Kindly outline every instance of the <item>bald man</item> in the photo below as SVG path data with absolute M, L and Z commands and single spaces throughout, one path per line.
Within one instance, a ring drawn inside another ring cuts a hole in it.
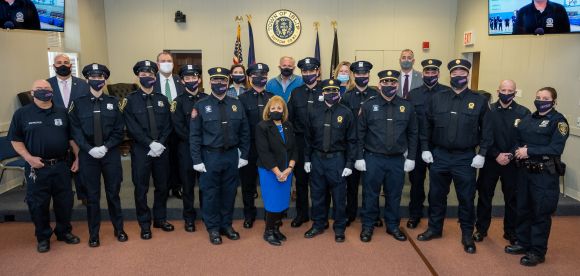
M 289 56 L 284 56 L 280 58 L 279 65 L 280 74 L 274 78 L 269 80 L 266 85 L 266 90 L 276 95 L 280 96 L 287 102 L 288 102 L 294 89 L 299 87 L 304 84 L 302 77 L 294 74 L 294 70 L 296 66 L 296 62 L 294 58 Z
M 498 98 L 497 102 L 491 104 L 491 109 L 486 115 L 485 123 L 491 124 L 491 128 L 493 135 L 493 144 L 489 149 L 486 155 L 486 161 L 484 167 L 480 170 L 477 182 L 478 199 L 477 210 L 476 231 L 473 236 L 475 242 L 482 242 L 487 235 L 491 221 L 492 201 L 496 185 L 499 179 L 501 181 L 505 204 L 504 223 L 504 238 L 513 244 L 516 239 L 515 235 L 516 219 L 516 195 L 517 169 L 513 160 L 513 150 L 517 144 L 517 138 L 516 127 L 521 120 L 531 112 L 525 107 L 520 105 L 514 101 L 516 90 L 516 83 L 512 80 L 502 80 L 497 91 Z
M 17 153 L 26 161 L 25 172 L 27 187 L 26 200 L 32 220 L 35 226 L 35 234 L 38 242 L 37 249 L 40 253 L 48 252 L 50 248 L 50 240 L 53 230 L 50 225 L 50 203 L 52 198 L 56 224 L 54 231 L 58 241 L 63 241 L 68 244 L 76 244 L 80 242 L 79 238 L 71 233 L 72 229 L 70 222 L 73 203 L 73 195 L 71 185 L 71 172 L 78 171 L 78 159 L 73 160 L 71 167 L 67 161 L 68 151 L 72 147 L 75 157 L 78 156 L 78 148 L 70 135 L 68 118 L 66 109 L 54 105 L 52 101 L 53 92 L 49 83 L 44 80 L 36 80 L 31 90 L 34 104 L 27 105 L 17 110 L 13 116 L 8 134 L 8 138 Z

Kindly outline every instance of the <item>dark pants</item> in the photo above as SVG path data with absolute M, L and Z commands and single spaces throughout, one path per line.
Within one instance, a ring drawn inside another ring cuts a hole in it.
M 75 173 L 71 173 L 71 176 L 74 182 L 76 195 L 78 200 L 84 200 L 88 199 L 87 188 L 85 183 L 83 182 L 82 177 L 80 170 L 79 171 Z M 71 149 L 69 155 L 68 160 L 68 166 L 70 167 L 75 159 L 75 156 Z
M 237 147 L 224 152 L 218 152 L 202 149 L 202 159 L 207 171 L 200 176 L 200 189 L 204 192 L 202 194 L 204 205 L 202 209 L 203 218 L 208 232 L 218 231 L 221 229 L 226 229 L 232 227 L 232 219 L 236 194 L 239 181 L 238 163 L 239 159 Z
M 298 152 L 298 160 L 296 160 L 294 173 L 295 177 L 296 195 L 296 207 L 297 217 L 301 217 L 305 219 L 309 217 L 309 175 L 304 170 L 304 162 L 305 136 L 301 133 L 296 133 L 296 145 Z
M 410 190 L 409 215 L 409 219 L 421 219 L 424 215 L 424 203 L 426 198 L 425 191 L 425 181 L 427 170 L 427 165 L 422 159 L 421 155 L 421 151 L 418 150 L 415 159 L 415 169 L 408 173 L 411 185 Z
M 486 234 L 490 226 L 492 209 L 492 201 L 498 180 L 501 180 L 502 189 L 504 197 L 505 206 L 504 225 L 504 233 L 511 234 L 515 234 L 516 220 L 516 200 L 517 178 L 517 169 L 514 162 L 510 162 L 505 166 L 498 164 L 494 158 L 486 158 L 485 165 L 480 171 L 477 182 L 478 199 L 477 208 L 477 220 L 475 225 L 477 230 L 481 233 Z
M 179 171 L 180 181 L 183 185 L 183 218 L 186 222 L 190 223 L 195 221 L 197 215 L 194 206 L 195 197 L 194 190 L 195 184 L 199 182 L 199 173 L 193 169 L 193 162 L 191 157 L 190 152 L 189 142 L 182 141 L 178 144 L 179 164 Z M 199 195 L 200 200 L 202 195 Z M 201 199 L 200 201 L 200 208 L 201 206 Z
M 254 146 L 254 142 L 252 142 L 249 156 L 247 165 L 239 169 L 239 172 L 241 183 L 242 196 L 244 209 L 244 217 L 251 220 L 255 219 L 257 212 L 254 195 L 256 194 L 257 190 L 258 173 L 257 162 L 257 154 L 256 150 Z
M 35 181 L 31 176 L 31 168 L 27 163 L 25 167 L 25 173 L 27 184 L 26 200 L 32 220 L 35 226 L 35 235 L 38 241 L 49 240 L 53 232 L 50 223 L 50 203 L 52 197 L 56 224 L 54 231 L 57 237 L 61 237 L 72 231 L 72 227 L 70 223 L 74 198 L 72 190 L 70 167 L 67 162 L 62 161 L 52 165 L 47 164 L 42 168 L 34 170 L 36 177 Z
M 361 174 L 358 170 L 354 169 L 353 170 L 352 174 L 346 178 L 347 186 L 347 201 L 346 212 L 348 220 L 354 221 L 356 219 L 358 210 L 358 202 L 359 184 L 361 180 Z
M 87 206 L 87 216 L 89 231 L 90 238 L 98 238 L 99 234 L 101 219 L 101 210 L 100 206 L 101 190 L 101 174 L 104 178 L 104 184 L 109 215 L 115 230 L 123 230 L 123 217 L 119 194 L 123 176 L 120 154 L 118 147 L 108 149 L 107 155 L 100 159 L 95 159 L 86 152 L 82 151 L 79 152 L 79 165 L 82 169 L 81 171 L 87 190 L 88 199 Z
M 168 139 L 167 145 L 166 146 L 169 154 L 168 159 L 169 157 L 169 173 L 168 186 L 168 190 L 181 190 L 183 186 L 180 176 L 180 165 L 178 165 L 180 161 L 179 145 L 180 141 L 176 133 L 172 132 Z
M 545 256 L 551 227 L 551 215 L 556 211 L 559 198 L 559 176 L 550 174 L 546 171 L 539 173 L 533 173 L 529 172 L 524 168 L 520 168 L 517 190 L 517 226 L 516 231 L 518 243 L 528 249 L 528 251 L 541 256 Z M 571 233 L 577 231 L 574 229 L 570 229 Z
M 332 196 L 334 222 L 333 227 L 336 234 L 344 234 L 346 226 L 346 182 L 342 175 L 346 162 L 343 154 L 336 153 L 331 156 L 320 156 L 314 152 L 311 159 L 312 163 L 311 174 L 311 195 L 312 207 L 311 211 L 314 228 L 323 230 L 328 220 L 328 190 Z
M 461 151 L 463 152 L 455 151 L 452 152 L 442 148 L 434 148 L 433 153 L 434 161 L 430 167 L 429 218 L 429 229 L 438 234 L 442 234 L 447 205 L 447 197 L 449 193 L 451 182 L 453 181 L 459 203 L 458 210 L 458 214 L 462 235 L 472 237 L 475 219 L 474 205 L 474 201 L 476 186 L 476 169 L 470 166 L 475 153 L 473 150 Z
M 374 230 L 374 224 L 379 216 L 380 212 L 379 207 L 379 198 L 382 186 L 385 195 L 384 219 L 388 230 L 398 229 L 400 221 L 400 204 L 404 180 L 404 172 L 403 167 L 405 159 L 402 154 L 395 156 L 387 156 L 368 152 L 365 153 L 366 171 L 363 175 L 363 205 L 361 215 L 364 229 Z
M 147 204 L 147 194 L 149 190 L 150 178 L 152 176 L 155 189 L 154 193 L 153 218 L 156 221 L 166 221 L 169 171 L 169 165 L 168 152 L 164 151 L 160 157 L 151 157 L 146 155 L 150 149 L 134 142 L 131 149 L 132 178 L 135 188 L 134 193 L 137 219 L 142 229 L 149 229 L 151 222 L 151 211 Z

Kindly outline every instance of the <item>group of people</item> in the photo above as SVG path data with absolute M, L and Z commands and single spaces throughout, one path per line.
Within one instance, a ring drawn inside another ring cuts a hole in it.
M 504 236 L 510 243 L 505 249 L 506 254 L 525 254 L 520 264 L 532 266 L 544 261 L 551 222 L 559 197 L 559 177 L 565 168 L 560 160 L 568 134 L 567 120 L 555 109 L 557 91 L 550 87 L 540 88 L 536 94 L 534 113 L 515 102 L 516 84 L 510 80 L 502 80 L 497 91 L 498 101 L 491 104 L 485 97 L 469 89 L 470 61 L 455 58 L 447 64 L 450 75 L 450 87 L 439 83 L 442 60 L 428 59 L 421 61 L 422 73 L 413 69 L 415 61 L 413 51 L 406 49 L 400 55 L 400 70 L 389 69 L 378 72 L 379 81 L 374 88 L 368 81 L 374 65 L 367 61 L 341 62 L 333 72 L 334 78 L 321 80 L 319 59 L 308 57 L 297 62 L 291 57 L 282 57 L 279 64 L 280 74 L 268 80 L 270 69 L 268 64 L 234 65 L 230 68 L 215 67 L 208 70 L 210 94 L 202 92 L 202 69 L 193 63 L 182 66 L 174 77 L 171 53 L 161 52 L 156 61 L 138 61 L 133 68 L 140 87 L 121 100 L 102 93 L 111 71 L 103 64 L 89 64 L 81 70 L 86 81 L 71 77 L 71 61 L 63 54 L 54 59 L 55 78 L 35 81 L 31 90 L 35 102 L 16 110 L 8 135 L 16 151 L 26 160 L 27 202 L 35 227 L 39 253 L 50 250 L 49 203 L 52 197 L 56 219 L 55 233 L 58 240 L 71 244 L 79 243 L 79 238 L 72 233 L 70 218 L 73 201 L 70 171 L 79 173 L 76 190 L 87 200 L 87 218 L 89 226 L 89 247 L 99 247 L 101 174 L 103 178 L 109 213 L 117 240 L 127 241 L 119 196 L 122 174 L 119 146 L 126 132 L 131 140 L 131 168 L 137 218 L 143 240 L 152 239 L 151 227 L 173 232 L 174 226 L 167 221 L 166 206 L 170 190 L 183 198 L 184 230 L 195 232 L 194 186 L 198 184 L 202 218 L 212 244 L 222 244 L 222 235 L 233 241 L 241 237 L 231 224 L 237 188 L 241 184 L 244 209 L 243 228 L 253 228 L 257 213 L 255 202 L 259 182 L 265 213 L 264 240 L 275 247 L 288 239 L 279 229 L 290 204 L 292 182 L 296 188 L 296 215 L 289 226 L 297 228 L 313 220 L 303 237 L 313 238 L 328 229 L 331 209 L 335 242 L 344 242 L 346 230 L 360 213 L 362 224 L 360 241 L 371 242 L 375 227 L 386 226 L 386 232 L 400 242 L 408 238 L 400 226 L 400 204 L 406 172 L 411 183 L 408 228 L 416 229 L 424 216 L 425 180 L 429 170 L 428 221 L 427 229 L 416 237 L 420 242 L 442 237 L 450 184 L 454 183 L 459 204 L 458 212 L 464 250 L 468 253 L 476 253 L 476 242 L 483 241 L 490 226 L 492 201 L 496 183 L 501 180 L 505 203 Z M 152 175 L 155 192 L 152 212 L 146 200 Z M 386 200 L 381 220 L 379 203 L 381 192 Z M 359 183 L 362 183 L 362 208 L 358 210 Z M 172 168 L 177 170 L 178 179 L 170 180 Z M 477 212 L 474 203 L 476 191 L 478 195 Z M 181 186 L 170 186 L 176 180 Z M 296 66 L 301 74 L 293 74 Z

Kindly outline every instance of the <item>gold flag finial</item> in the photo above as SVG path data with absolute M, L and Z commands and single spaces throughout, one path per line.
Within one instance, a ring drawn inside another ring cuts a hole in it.
M 317 21 L 313 23 L 313 27 L 314 26 L 316 31 L 318 31 L 320 23 Z
M 251 22 L 252 16 L 253 15 L 246 14 L 247 21 L 250 22 Z
M 337 27 L 337 21 L 333 21 L 335 20 L 331 21 L 331 24 L 334 29 L 338 28 Z
M 239 25 L 243 20 L 243 17 L 241 16 L 237 16 L 236 15 L 235 20 Z

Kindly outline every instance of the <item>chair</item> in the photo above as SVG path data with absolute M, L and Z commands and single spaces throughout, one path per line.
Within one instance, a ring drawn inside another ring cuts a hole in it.
M 25 160 L 20 157 L 13 148 L 10 142 L 6 136 L 0 138 L 0 171 L 1 169 L 0 178 L 0 184 L 3 177 L 5 170 L 18 170 L 24 172 Z
M 22 107 L 28 104 L 33 102 L 33 99 L 31 94 L 30 91 L 24 91 L 26 92 L 21 92 L 17 94 L 17 96 Z
M 115 84 L 111 84 L 107 85 L 107 90 L 109 94 L 109 95 L 114 96 L 120 99 L 124 98 L 126 96 L 130 93 L 138 89 L 137 85 L 133 83 L 119 83 Z

